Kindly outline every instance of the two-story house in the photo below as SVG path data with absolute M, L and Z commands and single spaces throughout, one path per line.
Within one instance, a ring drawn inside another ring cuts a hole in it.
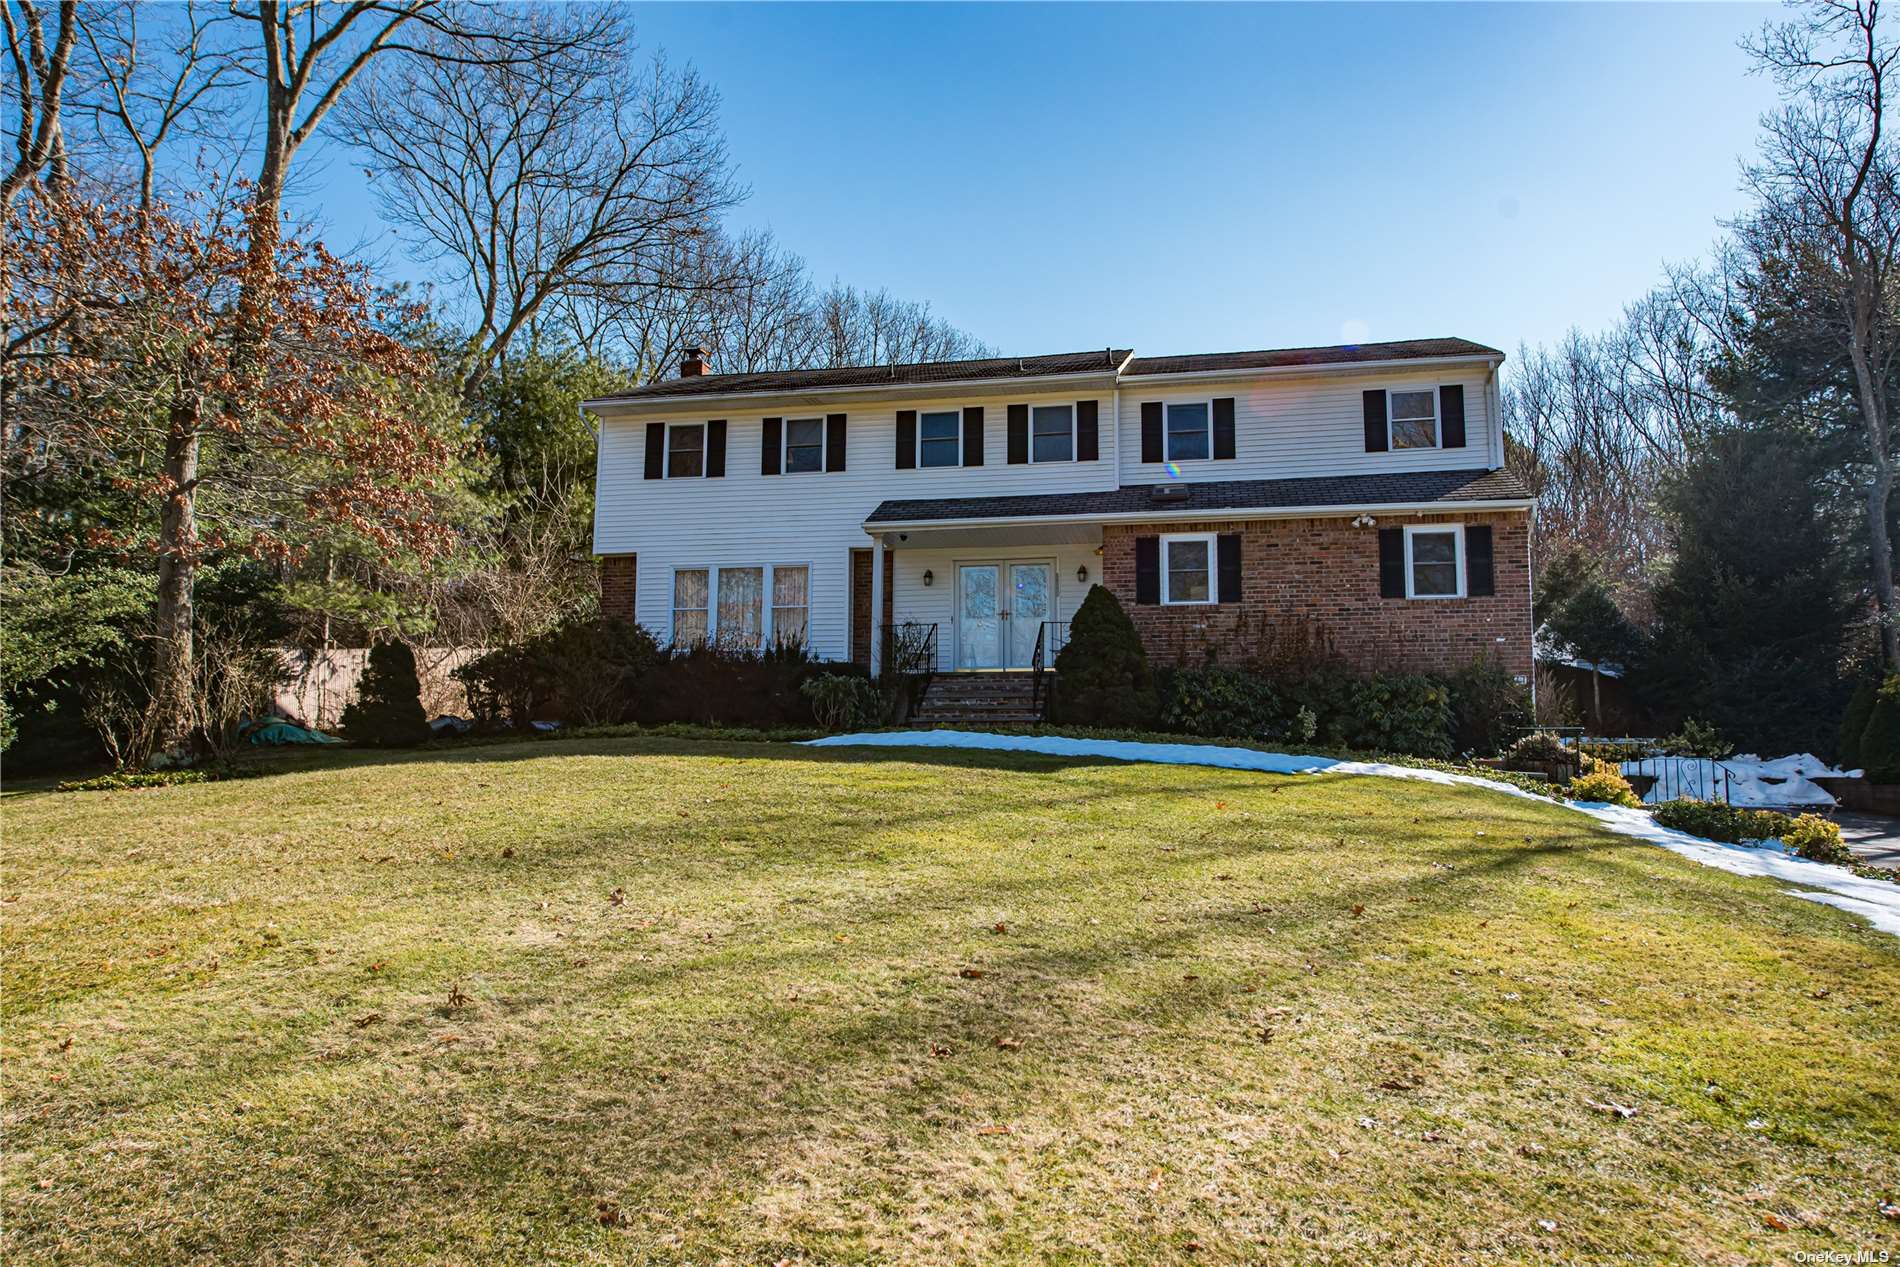
M 600 421 L 595 549 L 602 558 L 603 609 L 638 620 L 665 643 L 710 638 L 754 643 L 799 638 L 822 657 L 877 662 L 895 625 L 928 631 L 940 671 L 1028 667 L 1040 641 L 1049 653 L 1091 585 L 1107 585 L 1130 612 L 1152 657 L 1162 662 L 1239 661 L 1264 629 L 1297 622 L 1364 668 L 1452 669 L 1489 656 L 1525 679 L 1532 672 L 1528 492 L 1504 467 L 1498 386 L 1501 351 L 1461 339 L 1151 358 L 1120 349 L 1017 358 L 768 373 L 706 375 L 702 352 L 686 359 L 679 376 L 584 405 Z

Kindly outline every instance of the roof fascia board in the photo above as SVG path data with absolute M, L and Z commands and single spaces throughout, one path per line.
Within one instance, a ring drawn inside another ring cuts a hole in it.
M 1121 374 L 1122 385 L 1131 387 L 1152 384 L 1308 374 L 1337 374 L 1358 371 L 1382 371 L 1448 364 L 1487 364 L 1494 368 L 1502 362 L 1502 356 L 1487 353 L 1391 359 L 1378 361 L 1331 362 L 1292 366 L 1248 367 L 1150 374 Z

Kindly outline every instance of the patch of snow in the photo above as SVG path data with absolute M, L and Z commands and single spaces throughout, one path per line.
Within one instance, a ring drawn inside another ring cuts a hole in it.
M 1474 775 L 1388 764 L 1269 752 L 1227 746 L 1082 739 L 1053 736 L 934 730 L 846 734 L 807 741 L 808 746 L 921 747 L 1028 752 L 1061 757 L 1093 757 L 1138 762 L 1204 766 L 1282 774 L 1347 774 L 1477 787 L 1532 800 L 1546 800 L 1510 784 Z M 1695 862 L 1740 875 L 1758 876 L 1811 887 L 1785 890 L 1787 894 L 1858 914 L 1880 930 L 1900 937 L 1900 885 L 1859 877 L 1847 869 L 1794 856 L 1777 849 L 1752 848 L 1709 841 L 1661 826 L 1644 810 L 1595 803 L 1571 802 L 1569 807 L 1590 817 L 1611 832 L 1666 849 Z M 1816 761 L 1803 753 L 1781 761 Z
M 1657 782 L 1644 793 L 1644 800 L 1651 805 L 1680 795 L 1709 799 L 1726 778 L 1728 803 L 1749 808 L 1772 807 L 1831 807 L 1838 803 L 1832 795 L 1810 780 L 1815 777 L 1852 777 L 1860 772 L 1835 770 L 1812 754 L 1800 753 L 1765 762 L 1753 753 L 1742 754 L 1717 762 L 1701 757 L 1658 757 L 1622 762 L 1623 775 L 1642 774 L 1657 776 Z

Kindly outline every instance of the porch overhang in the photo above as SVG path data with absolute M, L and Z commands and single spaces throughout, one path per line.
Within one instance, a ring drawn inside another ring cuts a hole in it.
M 880 504 L 862 524 L 865 531 L 892 544 L 909 544 L 925 533 L 935 545 L 946 535 L 993 533 L 997 542 L 1054 543 L 1094 540 L 1103 525 L 1192 520 L 1240 520 L 1529 511 L 1534 501 L 1519 480 L 1508 471 L 1476 469 L 1300 479 L 1235 481 L 1124 486 L 1115 490 L 957 499 L 890 500 Z

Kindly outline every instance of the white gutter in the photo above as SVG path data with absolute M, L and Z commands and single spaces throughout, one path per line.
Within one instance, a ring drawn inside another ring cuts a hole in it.
M 877 397 L 887 397 L 896 392 L 921 395 L 954 395 L 968 388 L 1019 385 L 1032 392 L 1044 384 L 1076 383 L 1115 378 L 1121 367 L 1078 373 L 975 379 L 960 379 L 926 383 L 892 381 L 885 383 L 861 384 L 748 392 L 678 394 L 650 397 L 604 398 L 580 402 L 582 408 L 643 408 L 658 411 L 676 405 L 690 405 L 714 402 L 800 399 L 811 396 L 827 397 L 857 393 Z
M 1437 357 L 1317 363 L 1264 367 L 1249 367 L 1157 374 L 1128 374 L 1125 369 L 1134 358 L 1133 352 L 1114 368 L 1077 373 L 973 379 L 953 379 L 924 383 L 892 381 L 876 383 L 725 393 L 684 393 L 650 397 L 604 398 L 580 402 L 584 408 L 642 409 L 660 412 L 674 405 L 691 406 L 709 402 L 779 400 L 840 396 L 856 393 L 883 398 L 895 393 L 922 395 L 953 395 L 970 388 L 1022 386 L 1033 392 L 1039 385 L 1085 382 L 1107 378 L 1134 386 L 1227 379 L 1277 377 L 1477 363 L 1496 368 L 1503 358 L 1496 353 L 1466 354 Z
M 1210 508 L 1183 506 L 1151 511 L 931 519 L 903 521 L 865 520 L 862 526 L 867 533 L 990 527 L 1030 527 L 1047 524 L 1088 523 L 1199 522 L 1293 518 L 1327 518 L 1369 514 L 1416 515 L 1532 509 L 1532 499 L 1491 499 L 1448 502 L 1365 504 L 1335 504 L 1266 508 Z
M 1228 378 L 1272 377 L 1306 374 L 1347 372 L 1357 370 L 1373 371 L 1452 364 L 1479 363 L 1495 367 L 1503 359 L 1495 353 L 1484 353 L 1422 358 L 1404 358 L 1375 361 L 1330 362 L 1268 367 L 1239 367 L 1215 370 L 1185 371 L 1157 374 L 1124 374 L 1120 377 L 1131 386 Z

